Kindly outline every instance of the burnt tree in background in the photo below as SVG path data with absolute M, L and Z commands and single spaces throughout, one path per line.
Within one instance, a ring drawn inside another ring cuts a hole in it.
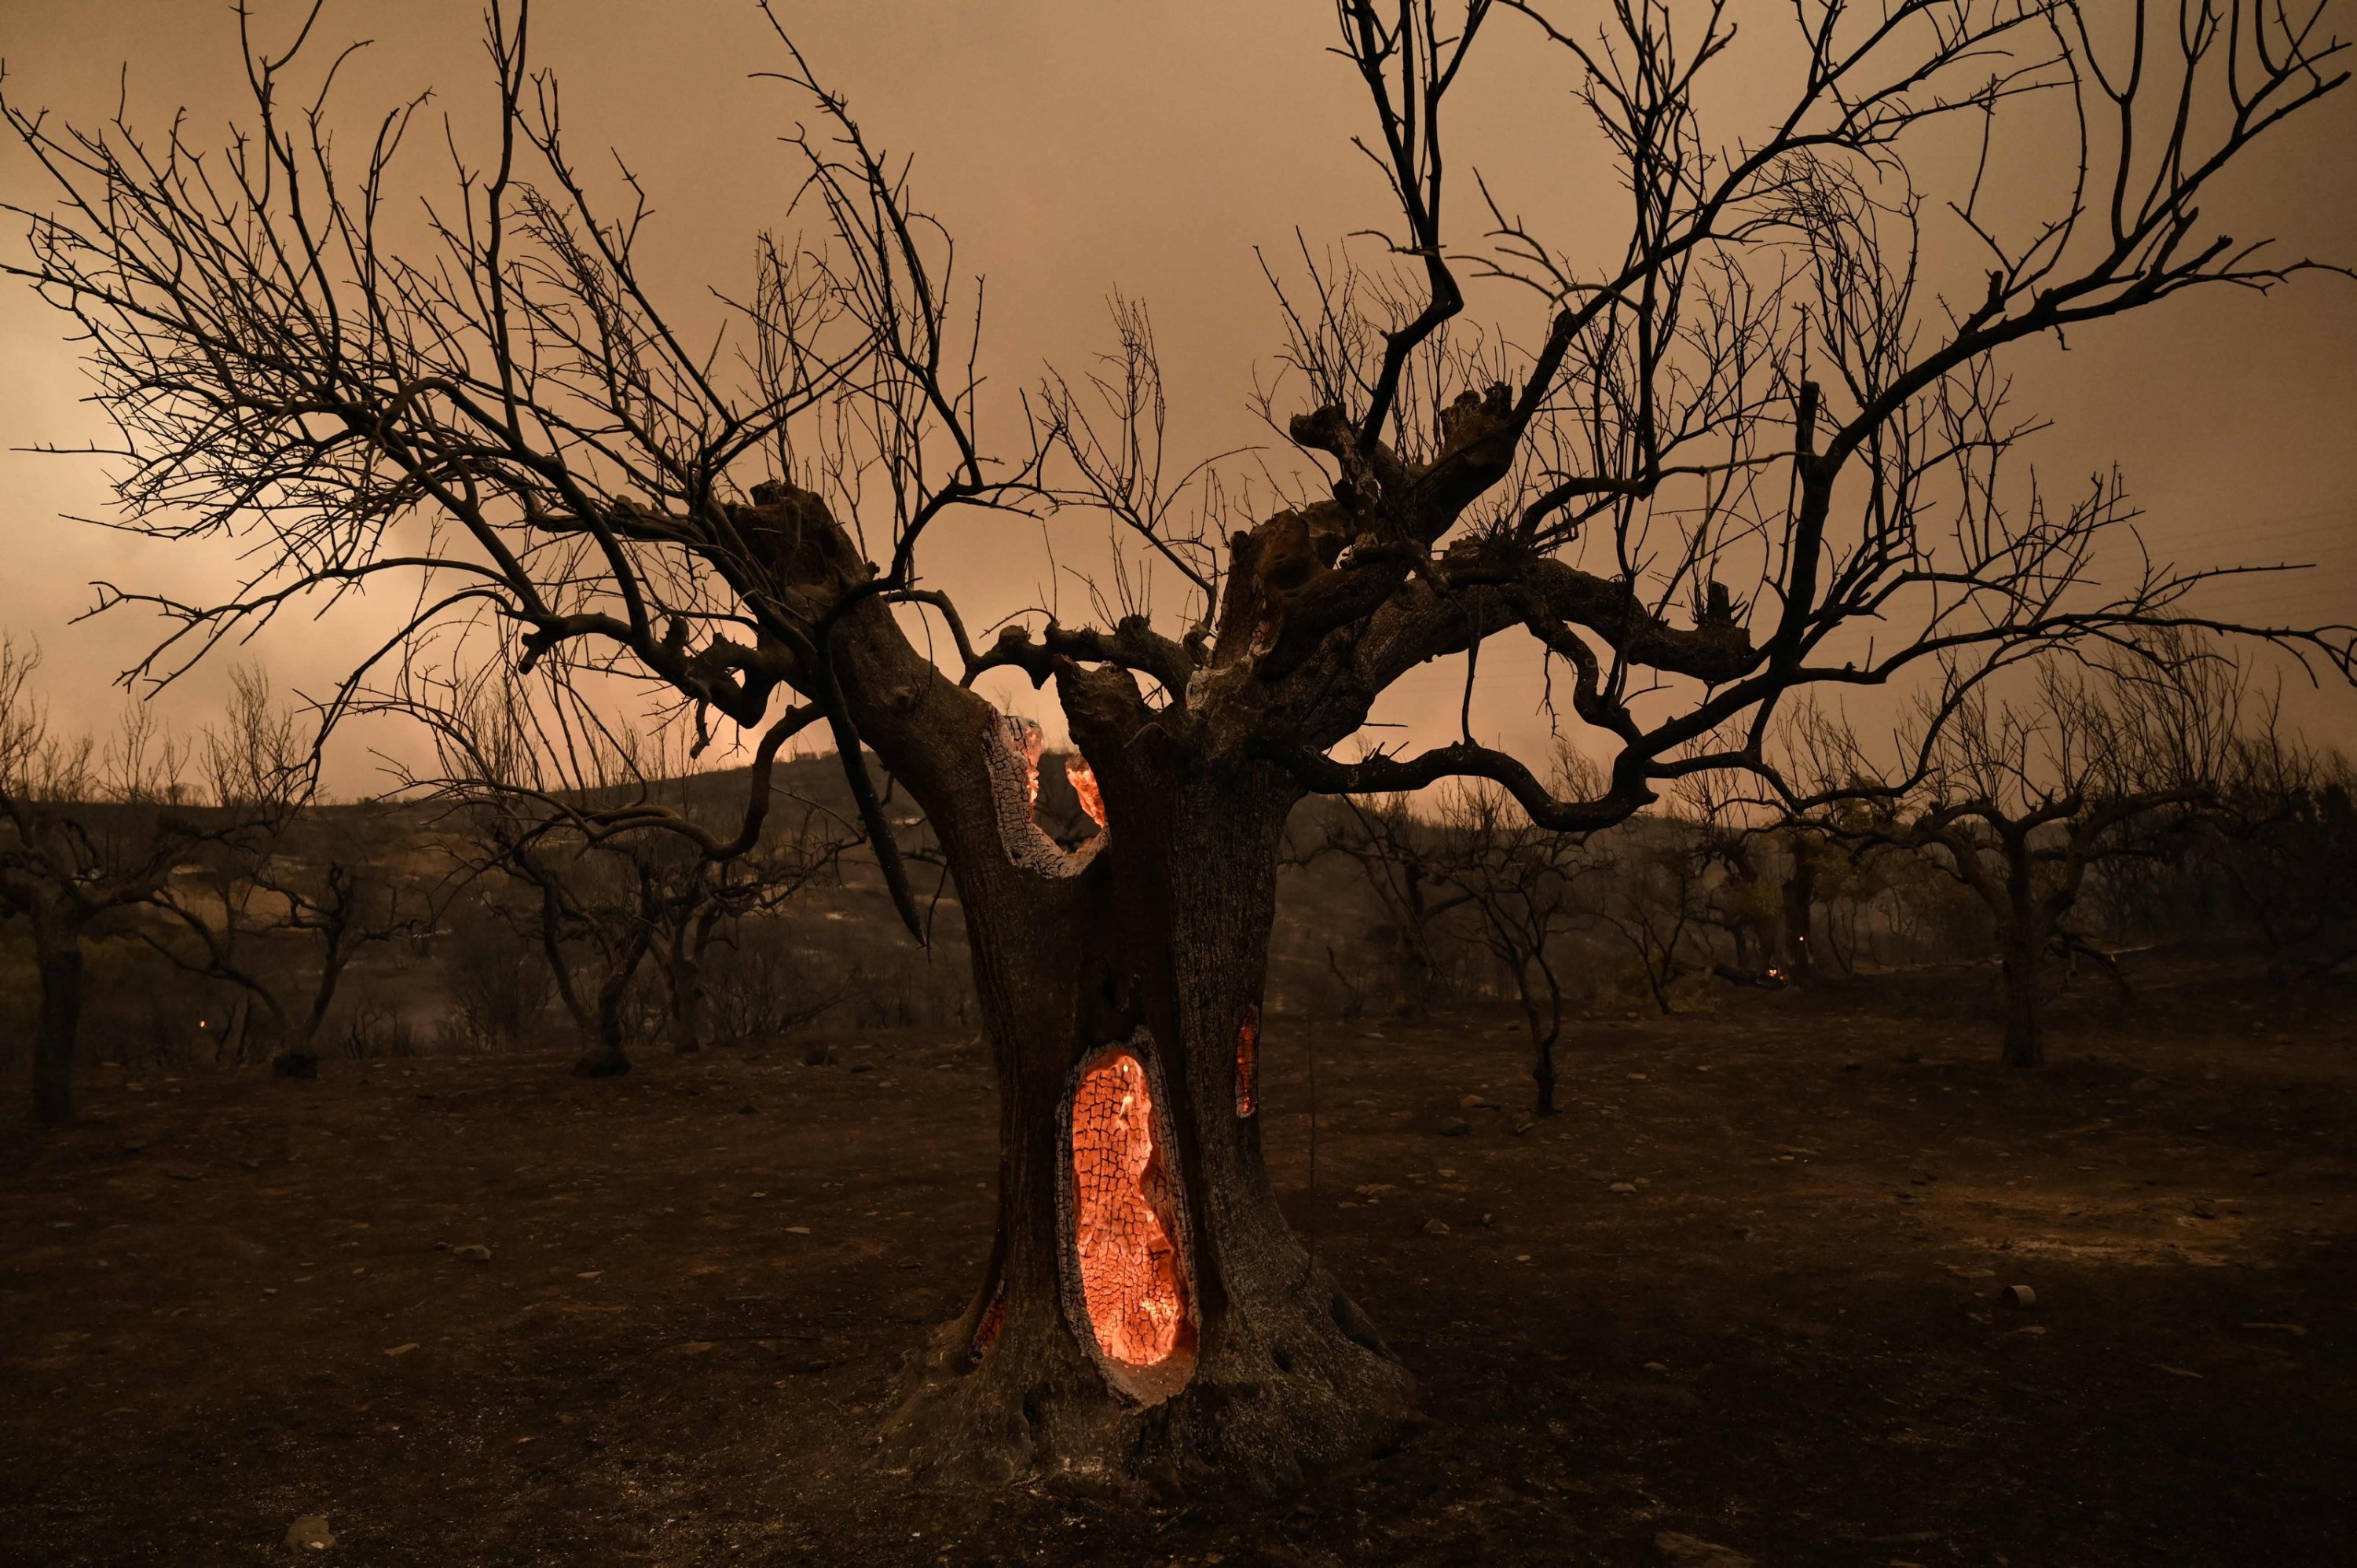
M 705 965 L 714 945 L 747 916 L 775 913 L 834 866 L 856 833 L 804 803 L 797 821 L 780 825 L 768 800 L 759 813 L 716 826 L 675 747 L 613 722 L 562 681 L 544 680 L 496 660 L 446 678 L 414 667 L 365 699 L 371 711 L 414 718 L 431 734 L 436 764 L 428 771 L 396 766 L 397 795 L 425 809 L 452 866 L 443 897 L 474 897 L 540 953 L 555 993 L 583 1037 L 576 1075 L 606 1078 L 627 1073 L 634 997 L 650 965 L 666 996 L 670 1038 L 676 1052 L 694 1052 L 704 1045 Z
M 47 704 L 34 685 L 39 654 L 0 634 L 0 911 L 26 921 L 39 983 L 39 1006 L 32 1044 L 31 1113 L 40 1123 L 64 1122 L 73 1112 L 72 1074 L 80 1038 L 87 958 L 92 943 L 138 935 L 182 863 L 207 853 L 249 854 L 254 823 L 246 813 L 200 811 L 186 777 L 187 749 L 171 741 L 146 709 L 131 706 L 107 747 L 52 729 Z
M 1530 1042 L 1534 1115 L 1544 1118 L 1555 1114 L 1556 1060 L 1568 983 L 1559 942 L 1590 911 L 1595 889 L 1581 886 L 1603 869 L 1600 862 L 1584 855 L 1582 839 L 1536 826 L 1523 819 L 1500 790 L 1477 785 L 1454 788 L 1442 799 L 1440 824 L 1448 877 L 1479 916 L 1479 940 L 1509 980 Z
M 919 803 L 956 883 L 1002 1098 L 996 1238 L 968 1311 L 934 1336 L 891 1431 L 911 1461 L 1015 1476 L 1278 1486 L 1389 1441 L 1410 1407 L 1409 1375 L 1281 1215 L 1238 1069 L 1253 1063 L 1283 824 L 1303 792 L 1402 792 L 1460 776 L 1501 788 L 1538 826 L 1584 832 L 1628 818 L 1678 776 L 1761 765 L 1771 717 L 1796 687 L 1890 682 L 1940 654 L 1969 665 L 2028 645 L 2200 618 L 2194 574 L 2137 563 L 2105 581 L 2094 548 L 2126 509 L 2112 479 L 2059 505 L 2001 470 L 2022 424 L 2005 407 L 2005 351 L 2213 283 L 2266 287 L 2306 268 L 2215 234 L 2197 210 L 2268 127 L 2338 86 L 2341 47 L 2309 13 L 2253 0 L 2100 38 L 2049 0 L 1895 0 L 1870 12 L 1806 0 L 1771 47 L 1739 49 L 1726 15 L 1648 5 L 1340 0 L 1336 42 L 1365 92 L 1368 152 L 1394 208 L 1386 255 L 1283 283 L 1288 375 L 1268 407 L 1295 448 L 1287 504 L 1233 533 L 1220 470 L 1162 466 L 1162 392 L 1143 310 L 1119 308 L 1120 348 L 1095 374 L 1043 385 L 1011 446 L 987 438 L 973 289 L 958 280 L 946 232 L 780 30 L 780 81 L 809 109 L 791 232 L 759 240 L 750 282 L 716 321 L 703 295 L 668 306 L 633 254 L 645 201 L 584 173 L 565 150 L 556 83 L 529 69 L 522 4 L 490 19 L 500 135 L 432 205 L 429 240 L 397 239 L 387 219 L 414 104 L 337 163 L 297 51 L 251 51 L 255 122 L 225 150 L 55 127 L 11 104 L 12 124 L 55 183 L 11 269 L 73 317 L 119 432 L 118 525 L 242 542 L 263 575 L 228 603 L 112 592 L 181 623 L 140 672 L 158 679 L 309 595 L 394 579 L 419 595 L 411 633 L 384 654 L 425 659 L 425 629 L 471 618 L 529 669 L 644 682 L 749 739 L 755 814 L 785 741 L 823 723 L 904 918 L 921 927 L 861 746 Z M 1559 65 L 1627 201 L 1556 236 L 1493 203 L 1475 259 L 1446 216 L 1446 113 L 1510 27 Z M 1558 671 L 1581 743 L 1609 754 L 1596 793 L 1559 797 L 1524 763 L 1470 735 L 1408 756 L 1353 746 L 1379 694 L 1409 670 L 1526 637 Z M 1094 508 L 1118 543 L 1095 625 L 1026 617 L 977 648 L 924 546 L 944 515 Z M 2021 226 L 1985 210 L 1968 169 L 1952 190 L 1922 188 L 1921 146 L 1945 125 L 2016 160 L 2014 102 L 2044 96 L 2083 137 L 2041 216 Z M 1104 826 L 1076 850 L 1039 832 L 1028 743 L 973 687 L 998 669 L 1054 689 Z M 1967 294 L 1921 270 L 1932 222 L 1972 237 Z M 1160 1326 L 1114 1332 L 1094 1296 L 1116 1278 L 1147 1281 L 1113 1316 Z M 1121 1202 L 1101 1209 L 1075 1167 L 1084 1132 L 1093 1175 L 1116 1172 Z M 1158 625 L 1136 587 L 1150 576 L 1186 600 Z M 1467 330 L 1467 277 L 1492 291 L 1483 330 Z M 2347 660 L 2346 639 L 2255 630 Z M 703 850 L 742 854 L 759 825 Z
M 1809 736 L 1812 768 L 1833 804 L 1814 807 L 1816 823 L 1839 840 L 1918 852 L 1974 894 L 1991 917 L 1998 949 L 2003 1009 L 2003 1060 L 2007 1067 L 2038 1068 L 2046 1061 L 2040 985 L 2050 950 L 2096 951 L 2066 925 L 2092 870 L 2106 860 L 2155 852 L 2161 839 L 2181 856 L 2201 818 L 2217 811 L 2244 770 L 2243 680 L 2220 650 L 2183 636 L 2163 636 L 2072 672 L 2041 660 L 2019 695 L 2004 694 L 1985 682 L 1926 703 L 1910 740 L 1913 764 L 1899 778 L 1878 773 L 1871 751 L 1845 723 L 1823 720 Z

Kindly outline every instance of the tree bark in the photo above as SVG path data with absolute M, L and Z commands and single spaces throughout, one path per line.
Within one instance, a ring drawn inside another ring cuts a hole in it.
M 1816 867 L 1813 854 L 1796 843 L 1793 850 L 1793 865 L 1782 888 L 1783 921 L 1786 956 L 1792 980 L 1797 983 L 1809 978 L 1811 964 L 1811 941 Z
M 1263 1162 L 1258 1114 L 1239 1115 L 1237 1031 L 1261 1004 L 1279 841 L 1295 792 L 1261 765 L 1207 768 L 1196 757 L 1110 745 L 1077 713 L 1072 726 L 1095 768 L 1110 826 L 1103 847 L 1069 875 L 1032 869 L 951 806 L 936 822 L 964 902 L 978 996 L 1000 1072 L 1002 1145 L 996 1234 L 983 1281 L 966 1314 L 934 1335 L 887 1431 L 916 1469 L 1169 1493 L 1207 1477 L 1273 1495 L 1298 1486 L 1308 1469 L 1361 1457 L 1392 1441 L 1410 1412 L 1412 1381 L 1366 1319 L 1289 1230 Z M 1067 1110 L 1079 1069 L 1099 1050 L 1125 1043 L 1149 1058 L 1168 1144 L 1159 1151 L 1174 1197 L 1190 1322 L 1184 1366 L 1141 1375 L 1107 1363 L 1079 1297 L 1071 1218 Z M 1098 676 L 1063 675 L 1067 712 Z
M 1533 1050 L 1533 1077 L 1534 1087 L 1534 1114 L 1542 1119 L 1556 1113 L 1555 1093 L 1557 1079 L 1554 1052 L 1560 1034 L 1562 1008 L 1561 988 L 1550 972 L 1542 967 L 1542 976 L 1547 991 L 1548 1016 L 1542 1021 L 1539 997 L 1529 975 L 1532 964 L 1544 962 L 1516 955 L 1510 957 Z
M 72 1077 L 83 991 L 84 959 L 78 936 L 58 940 L 43 940 L 36 950 L 41 986 L 41 1001 L 34 1049 L 33 1108 L 36 1118 L 44 1124 L 59 1124 L 70 1119 L 73 1110 Z
M 593 1078 L 616 1077 L 627 1074 L 631 1067 L 625 1049 L 624 1007 L 637 964 L 634 957 L 626 966 L 619 967 L 600 986 L 597 1000 L 596 1033 L 573 1069 L 576 1076 Z
M 2045 1060 L 2040 999 L 2040 965 L 2041 937 L 2033 919 L 2019 918 L 2006 934 L 2002 957 L 2004 1023 L 2003 1061 L 2007 1067 L 2030 1069 L 2043 1067 Z

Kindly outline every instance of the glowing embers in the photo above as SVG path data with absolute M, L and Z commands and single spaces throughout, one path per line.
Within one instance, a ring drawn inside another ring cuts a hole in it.
M 1039 765 L 1045 742 L 1037 724 L 1016 715 L 1001 714 L 985 727 L 984 748 L 1003 846 L 1014 865 L 1051 878 L 1075 875 L 1089 865 L 1108 842 L 1103 795 L 1088 765 L 1077 756 L 1067 759 L 1065 767 L 1081 808 L 1101 830 L 1069 852 L 1041 828 L 1035 816 L 1039 791 Z
M 1084 758 L 1076 754 L 1066 758 L 1064 766 L 1067 777 L 1074 789 L 1080 808 L 1102 830 L 1106 827 L 1106 816 L 1101 789 L 1092 768 Z M 1036 804 L 1036 785 L 1033 797 Z
M 1075 1089 L 1071 1115 L 1072 1241 L 1085 1309 L 1104 1360 L 1130 1372 L 1174 1362 L 1182 1381 L 1192 1337 L 1173 1181 L 1162 1156 L 1147 1075 L 1135 1054 L 1114 1049 L 1082 1069 Z
M 1260 1017 L 1256 1005 L 1248 1004 L 1238 1026 L 1236 1040 L 1234 1090 L 1235 1112 L 1240 1119 L 1254 1115 L 1257 1108 L 1257 1053 L 1260 1031 Z
M 996 1345 L 1004 1325 L 1006 1311 L 1005 1290 L 1003 1282 L 995 1291 L 978 1323 L 969 1348 L 969 1357 L 972 1361 L 979 1363 Z

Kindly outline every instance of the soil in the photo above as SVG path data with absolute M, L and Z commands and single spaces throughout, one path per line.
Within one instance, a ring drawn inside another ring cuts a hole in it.
M 549 1057 L 328 1061 L 314 1083 L 242 1072 L 112 1068 L 90 1074 L 81 1122 L 46 1137 L 11 1133 L 0 1187 L 0 1563 L 188 1565 L 284 1560 L 295 1520 L 323 1515 L 334 1544 L 301 1554 L 348 1564 L 1649 1563 L 1659 1531 L 1689 1533 L 1780 1564 L 2341 1564 L 2357 1518 L 2356 993 L 2270 985 L 2251 968 L 2190 961 L 2143 974 L 2132 1004 L 2088 983 L 2056 1010 L 2052 1068 L 2003 1070 L 1986 972 L 1726 994 L 1708 1015 L 1585 1020 L 1565 1043 L 1562 1115 L 1533 1124 L 1515 1029 L 1491 1015 L 1316 1026 L 1316 1184 L 1311 1187 L 1308 1026 L 1278 1017 L 1265 1028 L 1262 1115 L 1289 1213 L 1421 1378 L 1425 1422 L 1414 1443 L 1274 1506 L 910 1488 L 874 1444 L 907 1351 L 964 1304 L 986 1245 L 996 1110 L 980 1045 L 938 1036 L 843 1036 L 833 1066 L 804 1065 L 804 1042 L 674 1058 L 644 1050 L 628 1079 L 583 1082 Z

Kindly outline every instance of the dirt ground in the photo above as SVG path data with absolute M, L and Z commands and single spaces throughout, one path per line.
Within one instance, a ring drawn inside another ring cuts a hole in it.
M 1296 1220 L 1421 1377 L 1426 1423 L 1410 1446 L 1272 1508 L 1209 1500 L 1164 1509 L 1039 1494 L 916 1490 L 881 1467 L 872 1436 L 907 1350 L 963 1302 L 985 1246 L 995 1111 L 981 1047 L 969 1038 L 845 1036 L 836 1066 L 805 1067 L 800 1046 L 644 1060 L 627 1080 L 574 1081 L 559 1058 L 331 1062 L 313 1085 L 211 1072 L 94 1071 L 81 1123 L 41 1140 L 11 1133 L 0 1191 L 0 1563 L 31 1564 L 234 1564 L 284 1559 L 296 1516 L 326 1516 L 331 1563 L 1308 1564 L 1651 1563 L 1657 1531 L 1700 1535 L 1777 1564 L 2346 1564 L 2357 1519 L 2356 992 L 2274 987 L 2229 965 L 2147 974 L 2132 1004 L 2091 988 L 2061 1011 L 2052 1069 L 2007 1074 L 1970 979 L 1731 994 L 1708 1015 L 1584 1021 L 1565 1048 L 1566 1112 L 1531 1127 L 1516 1037 L 1491 1018 L 1319 1026 L 1315 1192 L 1304 1026 L 1276 1019 L 1266 1042 L 1267 1137 Z

